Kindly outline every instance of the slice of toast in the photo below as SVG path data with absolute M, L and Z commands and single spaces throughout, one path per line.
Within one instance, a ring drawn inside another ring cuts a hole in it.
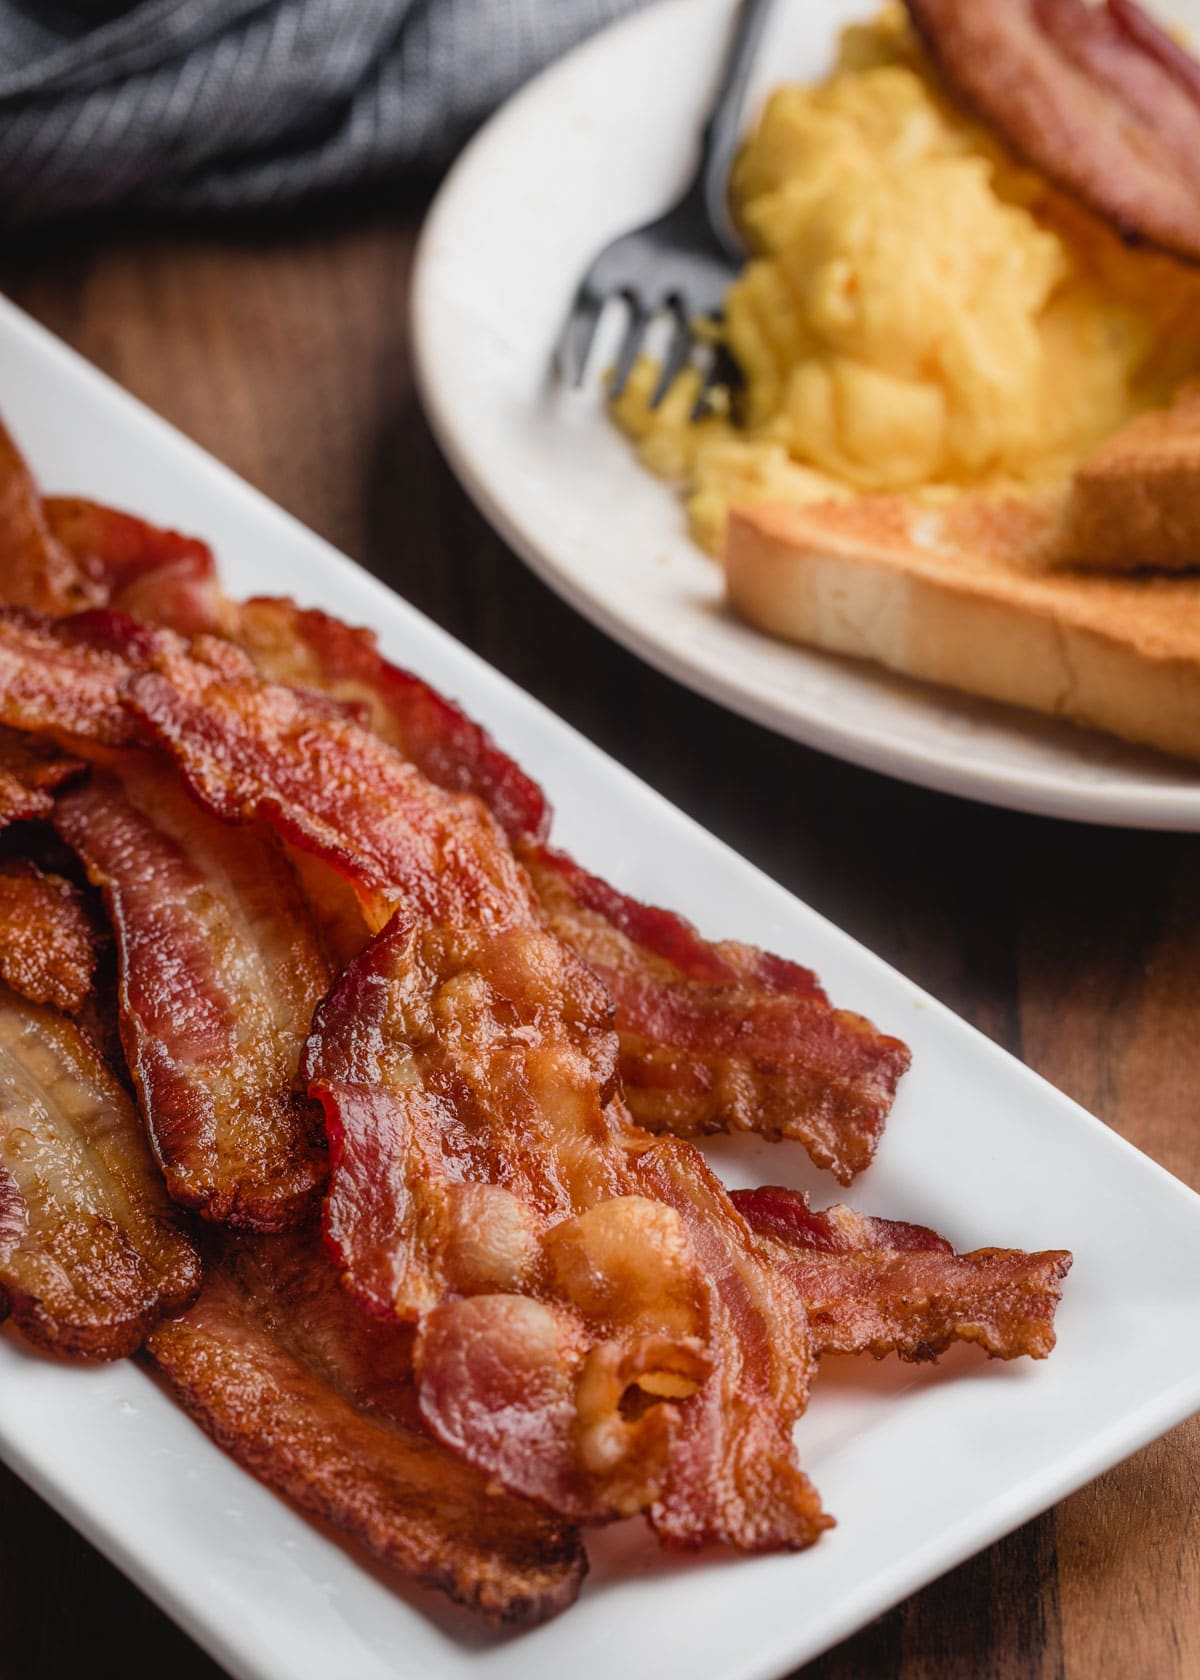
M 1062 495 L 999 503 L 969 496 L 935 508 L 895 495 L 797 507 L 761 506 L 732 509 L 726 525 L 724 560 L 729 602 L 741 616 L 773 635 L 883 664 L 894 670 L 984 697 L 1023 706 L 1189 758 L 1200 758 L 1200 577 L 1129 575 L 1044 569 L 1062 517 Z
M 1167 409 L 1147 412 L 1127 424 L 1102 444 L 1077 468 L 1047 557 L 1048 562 L 1124 572 L 1143 568 L 1171 570 L 1200 569 L 1200 382 L 1190 382 Z

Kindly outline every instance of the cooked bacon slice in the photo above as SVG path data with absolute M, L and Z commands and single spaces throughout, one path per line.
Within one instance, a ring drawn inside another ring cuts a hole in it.
M 399 914 L 345 973 L 317 1014 L 305 1069 L 326 1113 L 332 1164 L 326 1231 L 350 1287 L 374 1310 L 417 1323 L 418 1393 L 423 1416 L 437 1437 L 511 1490 L 583 1523 L 644 1511 L 664 1539 L 690 1547 L 718 1540 L 755 1551 L 807 1545 L 828 1525 L 813 1489 L 796 1465 L 789 1432 L 806 1399 L 809 1358 L 805 1316 L 690 1145 L 640 1134 L 613 1093 L 615 1043 L 606 995 L 596 978 L 526 910 L 512 906 L 507 920 L 446 926 Z
M 214 638 L 198 638 L 190 655 L 171 643 L 160 648 L 154 669 L 135 676 L 126 690 L 130 708 L 175 758 L 196 798 L 225 821 L 265 820 L 296 846 L 317 853 L 353 882 L 372 927 L 381 927 L 399 902 L 453 924 L 482 915 L 503 915 L 514 905 L 525 915 L 532 900 L 528 882 L 478 800 L 442 792 L 333 701 L 263 681 L 246 658 Z
M 45 874 L 33 864 L 22 860 L 0 860 L 0 979 L 31 1002 L 52 1004 L 72 1015 L 81 1009 L 91 989 L 101 933 L 80 892 L 70 882 L 55 874 Z
M 162 1313 L 184 1306 L 200 1284 L 199 1256 L 178 1226 L 131 1100 L 78 1027 L 61 1016 L 0 990 L 0 1290 L 23 1334 L 43 1348 L 84 1358 L 111 1359 L 133 1352 Z
M 1116 225 L 1127 236 L 1147 239 L 1192 260 L 1200 260 L 1200 66 L 1129 0 L 1097 5 L 1078 0 L 906 0 L 910 16 L 951 89 L 1019 154 Z
M 113 774 L 100 775 L 60 800 L 55 819 L 59 832 L 81 857 L 94 884 L 102 888 L 118 938 L 122 1038 L 148 1127 L 172 1197 L 209 1219 L 257 1230 L 279 1230 L 304 1216 L 323 1183 L 326 1157 L 315 1141 L 318 1119 L 296 1084 L 297 1063 L 316 1003 L 327 988 L 331 974 L 289 866 L 268 838 L 219 823 L 189 800 L 168 764 L 131 752 L 114 761 Z
M 620 1069 L 631 1108 L 641 1125 L 686 1136 L 737 1129 L 803 1141 L 816 1161 L 847 1182 L 869 1163 L 909 1055 L 907 1048 L 850 1012 L 833 1010 L 812 971 L 745 945 L 707 942 L 682 917 L 632 900 L 578 866 L 563 853 L 537 843 L 549 824 L 549 808 L 541 791 L 455 706 L 380 655 L 374 636 L 286 600 L 258 599 L 237 610 L 235 639 L 270 679 L 364 704 L 371 728 L 442 788 L 477 793 L 519 848 L 550 927 L 601 974 L 614 999 L 621 1042 Z
M 542 790 L 458 707 L 417 676 L 391 663 L 380 652 L 374 632 L 351 627 L 320 611 L 300 609 L 288 598 L 255 598 L 234 609 L 229 633 L 269 680 L 312 690 L 363 706 L 371 728 L 436 784 L 452 792 L 473 793 L 483 800 L 511 839 L 546 834 L 551 813 Z
M 731 1192 L 731 1200 L 755 1230 L 776 1247 L 781 1269 L 806 1305 L 817 1352 L 857 1353 L 868 1351 L 878 1358 L 892 1352 L 909 1361 L 933 1360 L 954 1341 L 975 1342 L 994 1358 L 1046 1357 L 1055 1345 L 1053 1318 L 1072 1255 L 1063 1251 L 1033 1252 L 988 1248 L 958 1255 L 947 1241 L 926 1227 L 864 1216 L 840 1205 L 815 1213 L 802 1194 L 779 1186 Z
M 33 477 L 7 431 L 0 423 L 0 602 L 51 614 L 67 613 L 98 604 L 103 593 L 51 531 Z
M 0 829 L 13 822 L 44 818 L 53 810 L 52 791 L 83 771 L 84 766 L 79 760 L 62 753 L 49 744 L 0 726 Z
M 48 738 L 70 749 L 124 744 L 133 738 L 136 724 L 121 701 L 122 687 L 135 667 L 149 660 L 167 633 L 151 630 L 122 615 L 104 611 L 86 612 L 59 620 L 17 609 L 0 609 L 0 725 Z
M 84 574 L 93 580 L 98 603 L 187 635 L 222 629 L 227 605 L 219 587 L 214 559 L 208 546 L 200 540 L 152 525 L 139 518 L 81 498 L 47 498 L 44 504 L 45 521 L 55 540 L 74 560 Z
M 576 1533 L 534 1507 L 501 1494 L 430 1438 L 420 1425 L 412 1392 L 410 1332 L 370 1320 L 342 1291 L 314 1233 L 228 1241 L 207 1272 L 202 1296 L 183 1318 L 162 1323 L 149 1341 L 150 1354 L 187 1410 L 215 1441 L 266 1484 L 332 1525 L 398 1571 L 503 1624 L 532 1625 L 568 1607 L 576 1597 L 587 1563 Z
M 738 942 L 707 943 L 685 919 L 630 899 L 550 847 L 532 845 L 519 849 L 550 927 L 579 953 L 603 980 L 615 1003 L 620 1042 L 620 1070 L 629 1107 L 641 1125 L 683 1136 L 738 1129 L 800 1141 L 816 1163 L 847 1183 L 870 1162 L 910 1054 L 904 1043 L 880 1033 L 861 1016 L 832 1008 L 811 971 Z

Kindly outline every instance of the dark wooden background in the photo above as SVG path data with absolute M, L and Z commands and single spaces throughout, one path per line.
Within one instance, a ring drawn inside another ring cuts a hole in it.
M 345 550 L 713 830 L 1195 1187 L 1200 1181 L 1200 838 L 1091 829 L 995 811 L 892 783 L 778 739 L 673 685 L 615 647 L 536 582 L 474 511 L 433 445 L 415 395 L 407 314 L 410 265 L 421 206 L 415 202 L 261 227 L 189 231 L 131 226 L 3 236 L 0 289 L 276 501 Z M 1200 1676 L 1200 1422 L 1194 1420 L 902 1605 L 803 1672 L 806 1680 L 1193 1680 Z M 217 1667 L 12 1476 L 0 1470 L 0 1679 L 217 1680 Z

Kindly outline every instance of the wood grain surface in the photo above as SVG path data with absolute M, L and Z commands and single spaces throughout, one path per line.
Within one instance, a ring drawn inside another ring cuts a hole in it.
M 474 511 L 438 454 L 416 401 L 407 318 L 408 281 L 420 203 L 361 206 L 256 230 L 120 227 L 5 237 L 0 249 L 0 289 L 261 490 L 352 555 L 706 825 L 1192 1185 L 1200 1186 L 1200 837 L 1113 832 L 1003 813 L 906 787 L 787 743 L 686 692 L 613 646 L 534 580 Z M 805 1680 L 1196 1680 L 1200 1675 L 1200 1420 L 1194 1420 L 913 1598 L 804 1670 Z M 215 1680 L 220 1670 L 12 1476 L 0 1470 L 0 1679 Z

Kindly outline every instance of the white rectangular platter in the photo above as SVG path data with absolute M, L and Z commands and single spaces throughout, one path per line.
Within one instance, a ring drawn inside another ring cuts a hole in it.
M 556 839 L 626 889 L 686 912 L 709 934 L 748 938 L 815 966 L 833 997 L 907 1039 L 915 1055 L 877 1160 L 850 1198 L 863 1210 L 933 1225 L 962 1249 L 989 1244 L 1074 1250 L 1055 1355 L 1045 1364 L 998 1365 L 961 1351 L 935 1370 L 835 1360 L 821 1377 L 798 1435 L 803 1460 L 840 1525 L 806 1555 L 759 1559 L 662 1557 L 639 1524 L 620 1525 L 594 1542 L 592 1572 L 577 1608 L 534 1633 L 498 1638 L 427 1594 L 397 1588 L 252 1480 L 215 1449 L 135 1364 L 77 1370 L 29 1354 L 11 1333 L 0 1333 L 0 1456 L 146 1591 L 239 1680 L 602 1680 L 687 1675 L 693 1680 L 771 1680 L 834 1643 L 910 1592 L 1050 1504 L 1200 1407 L 1200 1198 L 714 839 L 362 571 L 240 481 L 11 307 L 0 300 L 0 408 L 46 489 L 91 495 L 211 540 L 232 593 L 286 593 L 378 629 L 387 652 L 460 700 L 547 787 L 557 809 Z M 724 1143 L 711 1156 L 731 1182 L 784 1181 L 817 1191 L 819 1205 L 838 1198 L 789 1146 Z

